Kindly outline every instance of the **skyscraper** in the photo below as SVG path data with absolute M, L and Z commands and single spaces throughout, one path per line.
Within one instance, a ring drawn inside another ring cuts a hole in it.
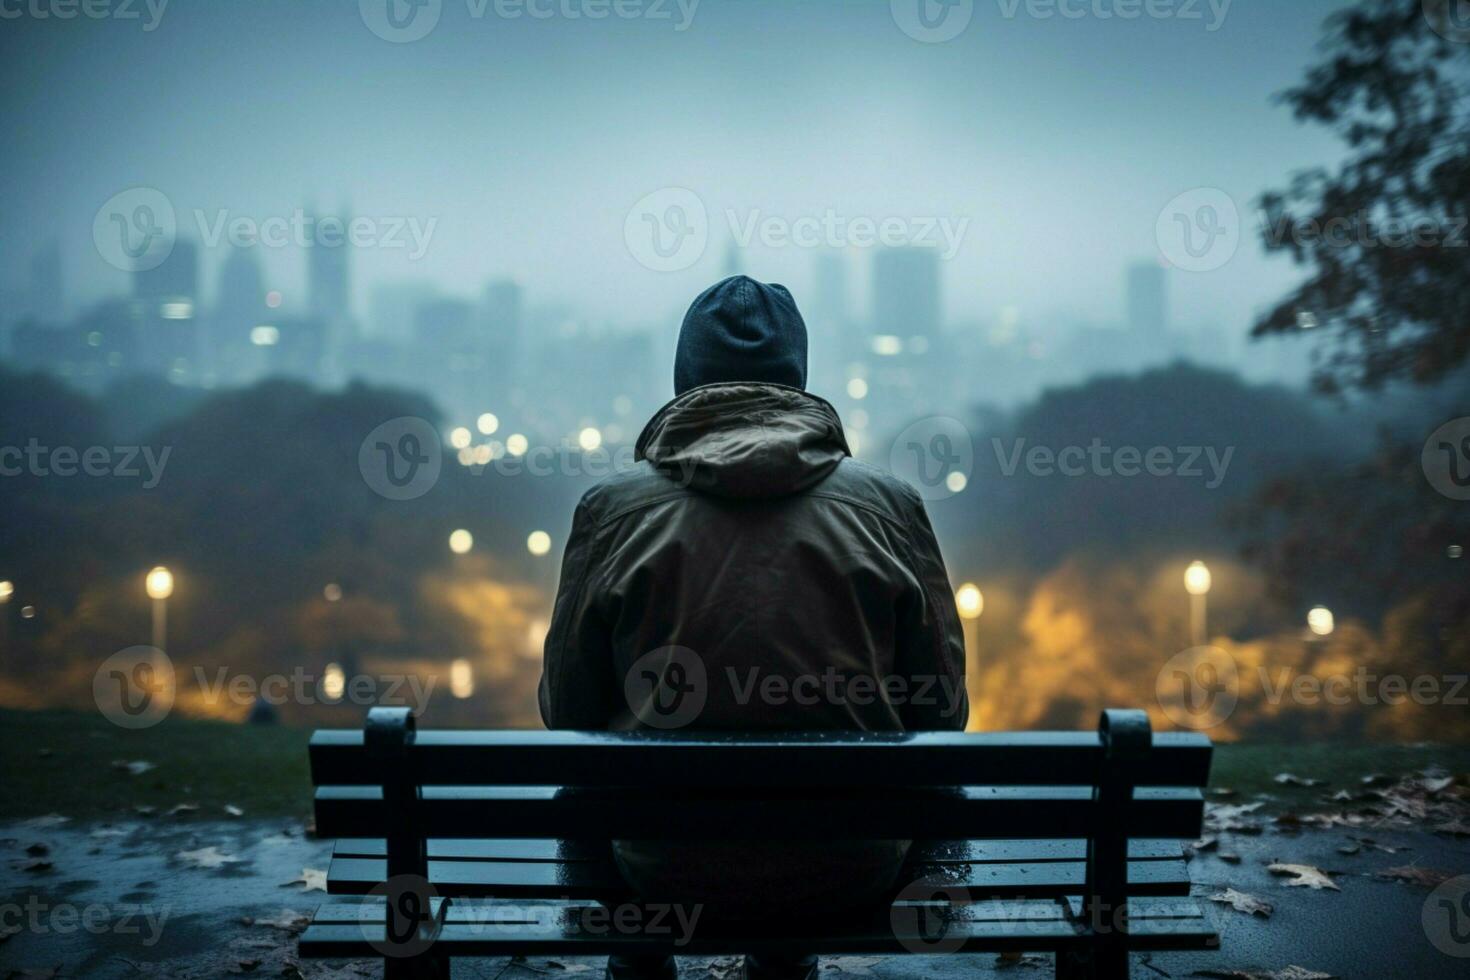
M 523 311 L 523 296 L 521 286 L 513 280 L 504 279 L 491 281 L 484 291 L 484 332 L 483 343 L 489 369 L 502 377 L 509 377 L 515 373 L 521 352 L 521 338 Z
M 308 247 L 308 303 L 310 313 L 330 323 L 347 322 L 351 316 L 349 288 L 349 248 L 345 231 L 351 219 L 345 216 L 331 216 L 320 218 L 307 213 L 307 226 L 312 229 L 311 243 Z
M 942 321 L 938 251 L 931 248 L 907 247 L 882 249 L 875 254 L 873 262 L 873 334 L 905 337 L 922 337 L 932 342 L 939 333 Z
M 140 367 L 164 374 L 175 383 L 192 383 L 198 380 L 201 347 L 196 314 L 199 300 L 199 259 L 197 246 L 191 241 L 180 239 L 173 243 L 167 258 L 154 268 L 133 272 L 133 295 L 137 305 L 137 354 Z
M 1166 270 L 1156 262 L 1142 262 L 1131 265 L 1127 272 L 1126 316 L 1128 329 L 1144 339 L 1163 342 L 1168 331 L 1167 288 Z

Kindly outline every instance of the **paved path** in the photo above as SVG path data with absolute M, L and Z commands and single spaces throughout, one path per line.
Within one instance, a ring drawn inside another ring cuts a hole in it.
M 12 971 L 60 968 L 59 976 L 113 978 L 146 977 L 215 978 L 234 974 L 274 977 L 368 977 L 380 975 L 375 964 L 297 962 L 294 953 L 293 917 L 310 911 L 325 895 L 288 883 L 306 868 L 325 869 L 330 846 L 305 837 L 302 826 L 284 821 L 200 821 L 197 815 L 94 824 L 40 820 L 0 824 L 0 931 L 16 930 L 0 943 L 0 979 Z M 1134 960 L 1135 978 L 1187 977 L 1197 970 L 1278 970 L 1294 965 L 1349 979 L 1470 977 L 1470 959 L 1456 959 L 1432 945 L 1421 919 L 1430 888 L 1374 878 L 1376 871 L 1408 865 L 1470 875 L 1470 841 L 1415 831 L 1309 830 L 1288 834 L 1269 828 L 1261 835 L 1222 834 L 1216 849 L 1196 855 L 1190 866 L 1199 896 L 1231 887 L 1275 905 L 1269 920 L 1212 905 L 1225 945 L 1219 954 L 1172 954 Z M 1048 977 L 1052 966 L 1046 956 L 999 968 L 993 954 L 901 958 L 847 957 L 824 961 L 824 977 Z M 598 961 L 533 959 L 522 965 L 499 960 L 470 961 L 456 967 L 457 978 L 600 977 Z M 1265 869 L 1273 860 L 1330 870 L 1340 892 L 1292 887 Z M 690 960 L 684 977 L 727 976 L 730 961 Z M 1368 836 L 1399 853 L 1370 849 L 1343 855 L 1351 836 Z M 1239 864 L 1222 861 L 1221 853 L 1239 855 Z M 1470 954 L 1470 936 L 1459 952 Z

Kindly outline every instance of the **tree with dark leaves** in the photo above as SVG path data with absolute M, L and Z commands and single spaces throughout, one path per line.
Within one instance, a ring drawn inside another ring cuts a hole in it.
M 1267 250 L 1287 253 L 1310 272 L 1304 283 L 1256 324 L 1255 336 L 1314 330 L 1330 333 L 1334 342 L 1317 365 L 1316 382 L 1323 390 L 1376 389 L 1393 382 L 1433 383 L 1456 371 L 1470 354 L 1470 96 L 1470 4 L 1462 0 L 1367 0 L 1331 19 L 1322 61 L 1309 70 L 1303 83 L 1282 96 L 1300 121 L 1333 127 L 1348 145 L 1349 158 L 1334 171 L 1318 169 L 1295 174 L 1288 189 L 1271 191 L 1262 198 Z

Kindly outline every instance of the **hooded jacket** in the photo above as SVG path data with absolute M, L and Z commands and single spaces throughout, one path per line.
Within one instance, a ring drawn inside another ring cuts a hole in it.
M 634 465 L 587 492 L 575 512 L 545 654 L 539 701 L 544 722 L 552 729 L 803 730 L 913 731 L 964 728 L 966 715 L 963 636 L 942 558 L 921 500 L 908 484 L 851 457 L 836 411 L 819 397 L 776 384 L 721 383 L 688 390 L 657 413 L 638 439 Z
M 577 508 L 567 546 L 539 690 L 542 719 L 551 729 L 803 730 L 906 731 L 965 728 L 964 643 L 950 584 L 921 499 L 908 485 L 851 457 L 836 411 L 820 398 L 777 384 L 723 383 L 689 389 L 656 414 L 638 440 L 635 465 L 589 491 Z M 628 886 L 647 900 L 694 903 L 735 920 L 864 907 L 890 894 L 911 842 L 834 839 L 820 847 L 794 842 L 612 841 L 613 854 Z

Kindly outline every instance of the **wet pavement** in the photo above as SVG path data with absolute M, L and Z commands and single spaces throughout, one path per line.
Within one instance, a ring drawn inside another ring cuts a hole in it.
M 159 816 L 109 823 L 43 818 L 0 825 L 0 976 L 208 978 L 237 975 L 320 978 L 373 977 L 382 973 L 376 962 L 302 961 L 295 956 L 295 939 L 304 917 L 327 896 L 302 882 L 304 869 L 325 870 L 331 842 L 309 839 L 302 824 L 286 820 L 199 820 L 197 815 Z M 1273 905 L 1269 919 L 1208 902 L 1224 941 L 1221 952 L 1133 957 L 1134 978 L 1187 977 L 1198 971 L 1278 971 L 1290 966 L 1346 978 L 1460 978 L 1470 975 L 1470 899 L 1460 912 L 1431 887 L 1435 877 L 1470 875 L 1470 839 L 1415 830 L 1305 829 L 1289 833 L 1270 825 L 1261 833 L 1217 833 L 1217 842 L 1191 859 L 1195 895 L 1205 897 L 1230 888 Z M 1051 958 L 1037 955 L 1009 965 L 988 954 L 890 958 L 839 957 L 823 960 L 823 977 L 1051 976 Z M 510 980 L 575 974 L 601 976 L 597 959 L 545 960 L 456 960 L 455 977 Z M 1289 885 L 1291 877 L 1266 870 L 1274 862 L 1322 869 L 1339 890 Z M 683 977 L 729 977 L 733 960 L 686 960 Z M 1404 866 L 1430 872 L 1420 883 L 1381 879 L 1377 873 Z

